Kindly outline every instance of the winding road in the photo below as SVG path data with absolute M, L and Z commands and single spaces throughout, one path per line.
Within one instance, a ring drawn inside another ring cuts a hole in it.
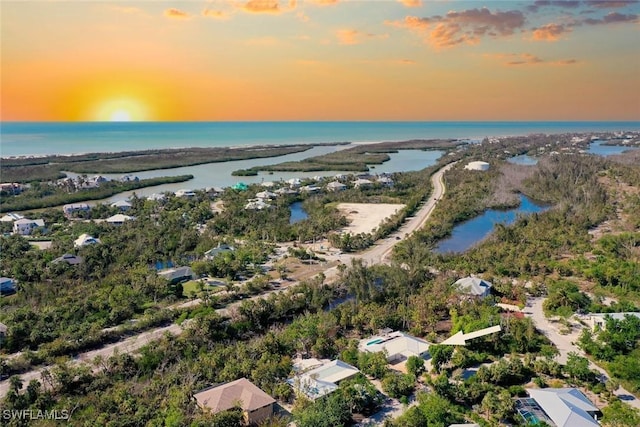
M 345 254 L 341 255 L 340 261 L 348 264 L 352 258 L 360 258 L 369 265 L 386 262 L 394 246 L 424 225 L 445 193 L 445 188 L 443 176 L 456 162 L 447 165 L 437 171 L 432 175 L 431 180 L 433 187 L 433 191 L 429 199 L 416 213 L 413 217 L 409 219 L 396 231 L 386 238 L 379 241 L 374 246 L 363 252 L 355 255 Z M 177 335 L 181 334 L 184 329 L 176 323 L 170 325 L 149 330 L 113 344 L 108 345 L 101 348 L 80 354 L 73 359 L 73 363 L 91 363 L 97 356 L 107 359 L 115 354 L 132 353 L 153 341 L 159 339 L 166 334 Z M 20 377 L 25 387 L 33 379 L 40 380 L 42 372 L 46 369 L 51 369 L 52 365 L 23 373 Z M 332 280 L 336 278 L 339 270 L 335 266 L 323 271 L 327 280 Z M 0 400 L 6 395 L 10 386 L 8 379 L 0 382 Z M 216 311 L 222 315 L 228 314 L 229 310 L 243 301 L 239 301 Z M 277 289 L 252 297 L 252 299 L 264 298 L 270 294 L 284 291 L 286 289 Z M 193 300 L 177 306 L 178 308 L 197 305 L 201 300 Z

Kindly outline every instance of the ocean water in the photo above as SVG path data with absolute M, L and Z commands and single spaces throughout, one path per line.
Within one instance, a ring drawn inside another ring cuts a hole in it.
M 371 142 L 439 138 L 481 139 L 488 136 L 523 135 L 534 133 L 553 133 L 599 131 L 640 131 L 640 122 L 113 122 L 63 123 L 0 122 L 0 153 L 1 157 L 32 155 L 65 154 L 96 152 L 112 152 L 163 148 L 241 146 L 265 144 L 281 144 L 335 142 Z

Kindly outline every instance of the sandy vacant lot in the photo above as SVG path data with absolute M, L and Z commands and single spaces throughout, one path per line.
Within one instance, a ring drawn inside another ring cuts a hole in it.
M 342 231 L 354 234 L 364 233 L 368 233 L 375 229 L 384 219 L 391 216 L 405 206 L 404 204 L 371 204 L 349 203 L 340 203 L 337 207 L 346 217 L 350 221 L 350 225 L 344 228 Z

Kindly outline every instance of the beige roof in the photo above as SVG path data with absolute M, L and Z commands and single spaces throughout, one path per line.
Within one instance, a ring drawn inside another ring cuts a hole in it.
M 0 323 L 0 333 L 6 334 L 7 330 L 8 330 L 7 326 L 2 323 Z
M 206 389 L 198 393 L 194 396 L 201 407 L 205 407 L 216 413 L 230 409 L 239 404 L 243 410 L 250 412 L 276 402 L 274 399 L 245 378 L 244 378 L 219 386 Z

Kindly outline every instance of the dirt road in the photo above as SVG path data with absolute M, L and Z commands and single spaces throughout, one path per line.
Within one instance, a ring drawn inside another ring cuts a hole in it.
M 585 357 L 585 353 L 574 344 L 580 334 L 563 335 L 558 332 L 557 327 L 544 316 L 543 307 L 544 298 L 529 299 L 528 304 L 524 311 L 525 315 L 531 318 L 535 324 L 537 329 L 543 333 L 559 350 L 559 354 L 555 359 L 562 364 L 566 364 L 569 352 L 574 352 L 581 356 Z M 640 401 L 629 392 L 620 386 L 614 393 L 624 402 L 635 408 L 640 409 Z M 602 368 L 590 361 L 590 369 L 598 371 L 608 379 L 608 373 Z
M 432 175 L 433 192 L 429 199 L 412 218 L 405 222 L 398 230 L 369 249 L 361 253 L 352 255 L 348 254 L 341 255 L 340 261 L 349 265 L 351 258 L 362 258 L 368 265 L 384 262 L 388 257 L 396 244 L 423 226 L 445 193 L 443 178 L 444 173 L 452 167 L 454 162 L 442 168 Z M 108 345 L 99 349 L 80 354 L 74 359 L 74 363 L 89 363 L 97 356 L 107 359 L 117 353 L 133 353 L 149 343 L 160 338 L 165 334 L 179 335 L 184 329 L 179 325 L 174 324 L 154 329 L 147 331 L 113 344 Z M 31 379 L 40 379 L 43 370 L 51 366 L 24 373 L 20 376 L 25 387 Z M 331 267 L 324 272 L 326 279 L 331 280 L 337 277 L 338 271 L 337 267 Z M 9 380 L 0 381 L 0 399 L 4 397 L 9 389 Z M 285 289 L 268 291 L 251 299 L 264 298 L 273 293 L 281 292 Z M 216 311 L 225 316 L 230 308 L 242 302 L 237 302 L 225 308 Z M 199 304 L 201 300 L 195 300 L 181 304 L 180 307 L 193 306 Z

